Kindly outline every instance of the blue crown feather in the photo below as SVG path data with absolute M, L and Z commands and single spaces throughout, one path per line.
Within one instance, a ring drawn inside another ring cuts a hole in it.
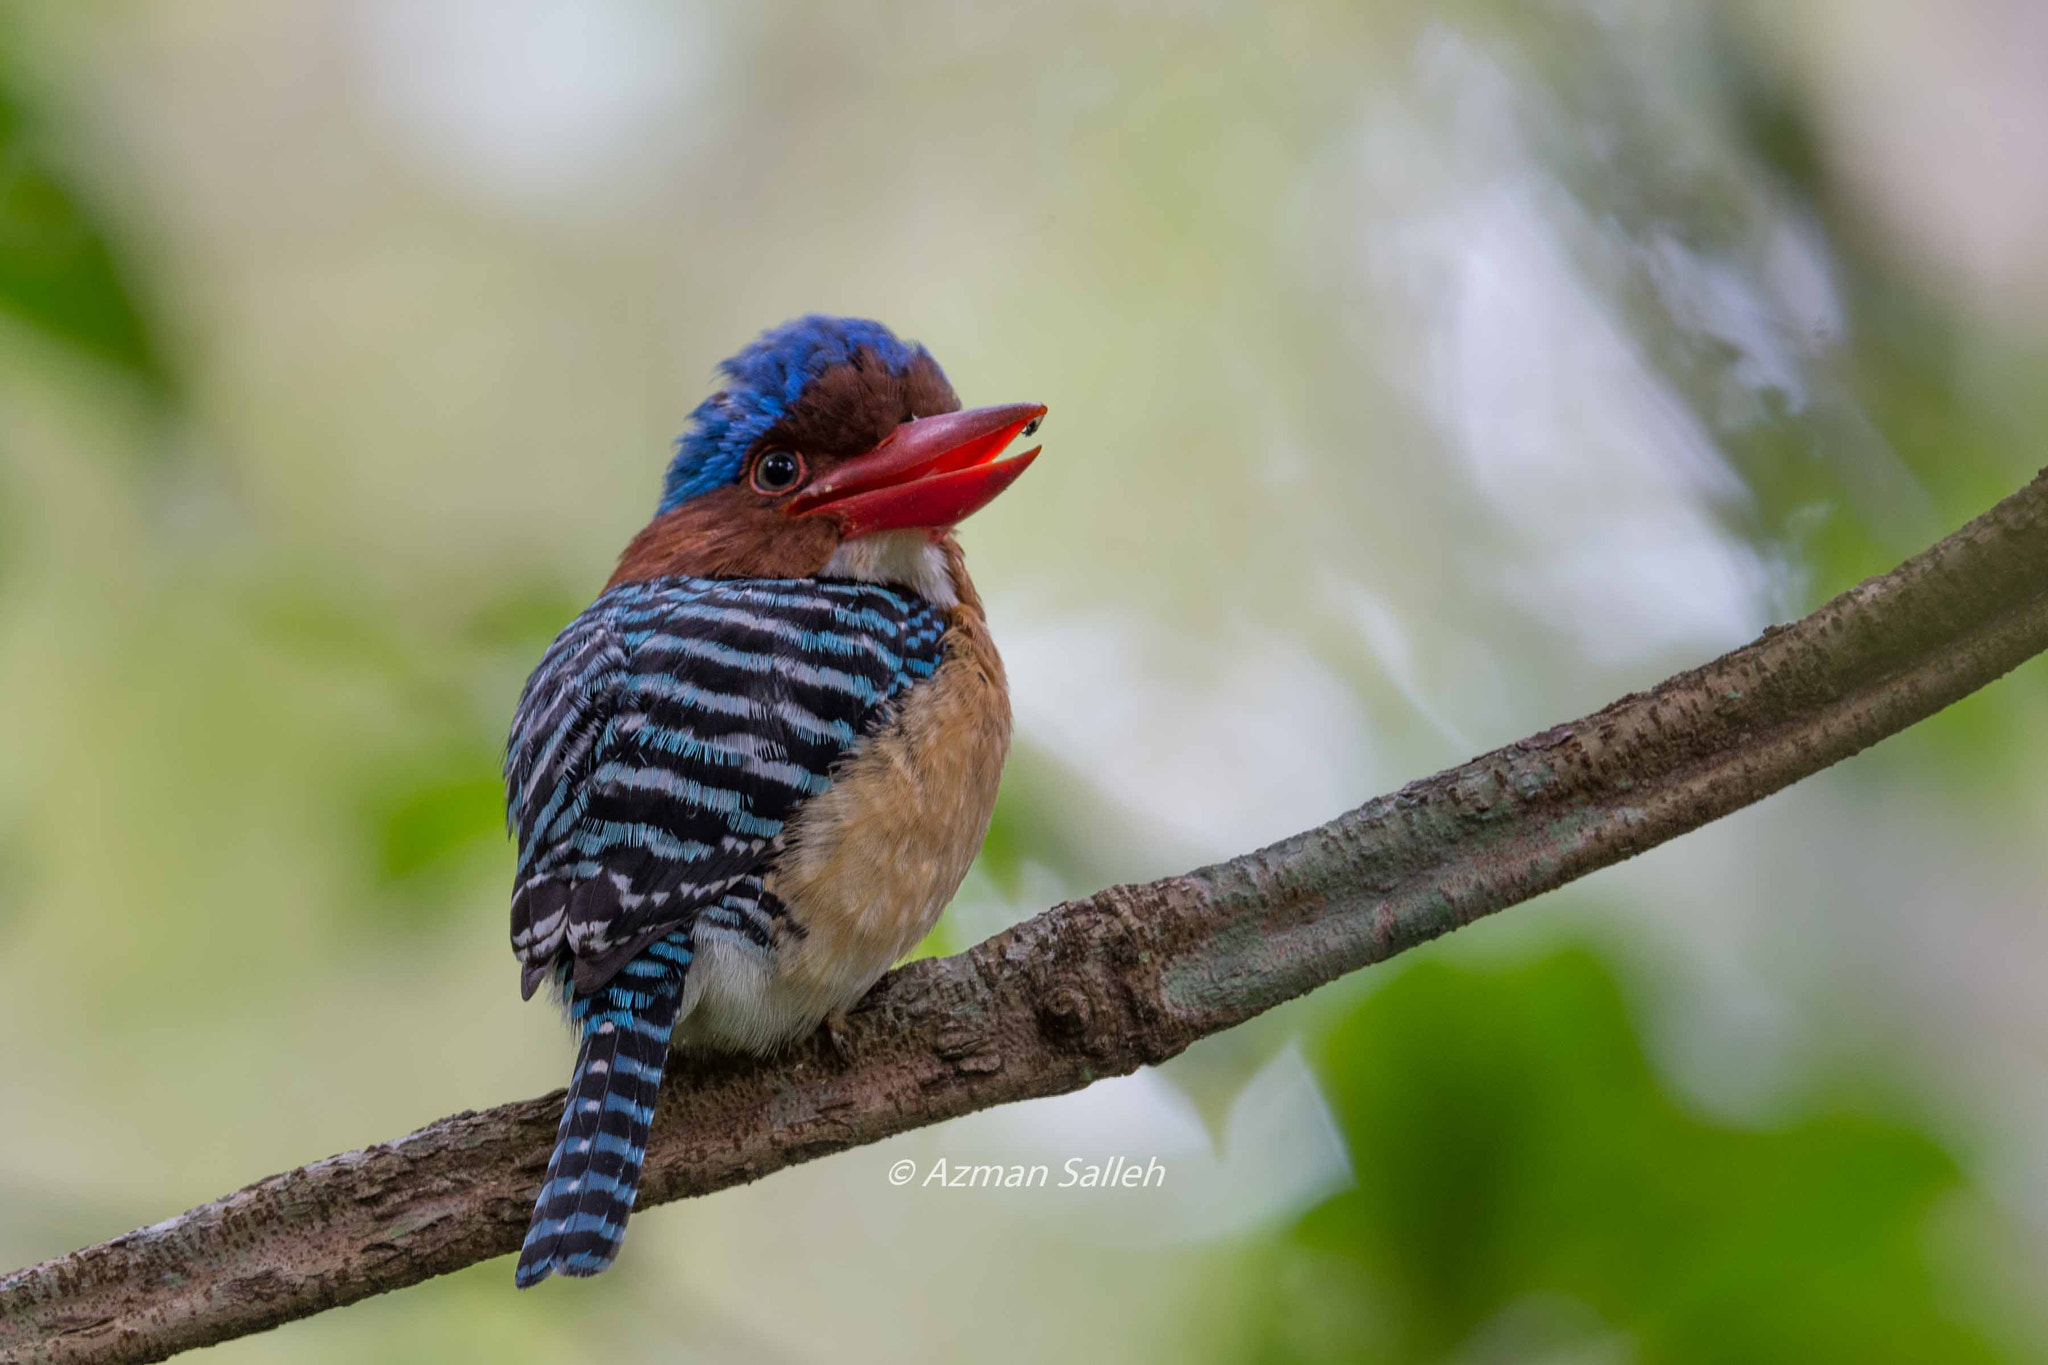
M 692 413 L 665 476 L 659 513 L 666 513 L 697 496 L 736 481 L 753 444 L 782 418 L 812 380 L 866 347 L 896 373 L 908 370 L 923 348 L 901 341 L 886 326 L 871 320 L 813 314 L 769 330 L 718 367 L 729 382 L 725 389 L 702 402 Z

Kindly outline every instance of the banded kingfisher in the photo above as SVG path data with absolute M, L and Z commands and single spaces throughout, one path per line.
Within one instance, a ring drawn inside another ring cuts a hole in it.
M 873 321 L 812 315 L 770 330 L 719 366 L 726 384 L 693 411 L 668 467 L 656 516 L 627 546 L 606 588 L 553 642 L 525 686 L 513 719 L 505 770 L 509 822 L 518 846 L 510 932 L 526 998 L 550 981 L 580 1038 L 557 1138 L 517 1264 L 516 1284 L 602 1272 L 617 1256 L 636 1195 L 659 1082 L 672 1044 L 758 1053 L 830 1027 L 930 930 L 976 856 L 990 820 L 1012 726 L 1004 672 L 952 527 L 999 495 L 1033 462 L 1039 447 L 1003 458 L 1014 439 L 1035 433 L 1046 408 L 1024 403 L 965 411 L 932 355 Z

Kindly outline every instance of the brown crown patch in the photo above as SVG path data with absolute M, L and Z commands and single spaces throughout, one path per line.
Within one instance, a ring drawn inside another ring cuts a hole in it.
M 960 401 L 934 359 L 921 350 L 904 374 L 893 373 L 872 349 L 863 347 L 847 362 L 829 369 L 812 381 L 786 415 L 758 441 L 752 453 L 778 446 L 798 450 L 810 460 L 814 474 L 870 450 L 900 424 L 912 418 L 959 410 Z
M 803 454 L 812 480 L 869 451 L 905 420 L 959 410 L 961 403 L 937 363 L 921 350 L 904 374 L 894 373 L 871 348 L 861 348 L 850 360 L 817 376 L 787 415 L 752 445 L 738 482 L 698 496 L 650 523 L 630 542 L 607 586 L 671 575 L 714 577 L 802 577 L 818 572 L 838 547 L 840 536 L 828 517 L 786 517 L 779 508 L 788 495 L 769 497 L 755 492 L 747 482 L 754 458 L 767 449 L 791 449 Z

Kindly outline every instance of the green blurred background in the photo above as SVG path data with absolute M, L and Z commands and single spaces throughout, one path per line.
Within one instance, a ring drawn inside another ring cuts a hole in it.
M 170 1215 L 268 1173 L 561 1083 L 571 1049 L 549 1009 L 521 1005 L 504 933 L 509 864 L 495 770 L 519 682 L 652 508 L 667 445 L 722 358 L 762 327 L 813 309 L 876 316 L 931 345 L 969 402 L 1046 401 L 1046 458 L 964 534 L 1015 688 L 1020 733 L 988 851 L 929 947 L 950 952 L 1063 896 L 1240 852 L 1734 646 L 1928 543 L 2034 473 L 2048 416 L 2048 11 L 2027 1 L 1380 0 L 1358 4 L 700 5 L 631 0 L 20 0 L 0 7 L 0 1266 L 29 1263 Z M 2048 1358 L 2047 666 L 2038 662 L 1931 722 L 1750 811 L 1199 1046 L 1163 1070 L 928 1130 L 642 1217 L 614 1274 L 515 1296 L 503 1261 L 219 1349 L 220 1360 L 1280 1361 L 2027 1361 Z M 1159 1157 L 1167 1188 L 1107 1193 L 890 1188 L 892 1161 L 1048 1162 Z

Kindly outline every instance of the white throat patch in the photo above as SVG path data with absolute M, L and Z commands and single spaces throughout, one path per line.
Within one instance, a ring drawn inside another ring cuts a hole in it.
M 822 577 L 851 579 L 904 586 L 943 610 L 959 605 L 943 550 L 921 529 L 882 532 L 847 541 L 839 547 L 818 574 Z

